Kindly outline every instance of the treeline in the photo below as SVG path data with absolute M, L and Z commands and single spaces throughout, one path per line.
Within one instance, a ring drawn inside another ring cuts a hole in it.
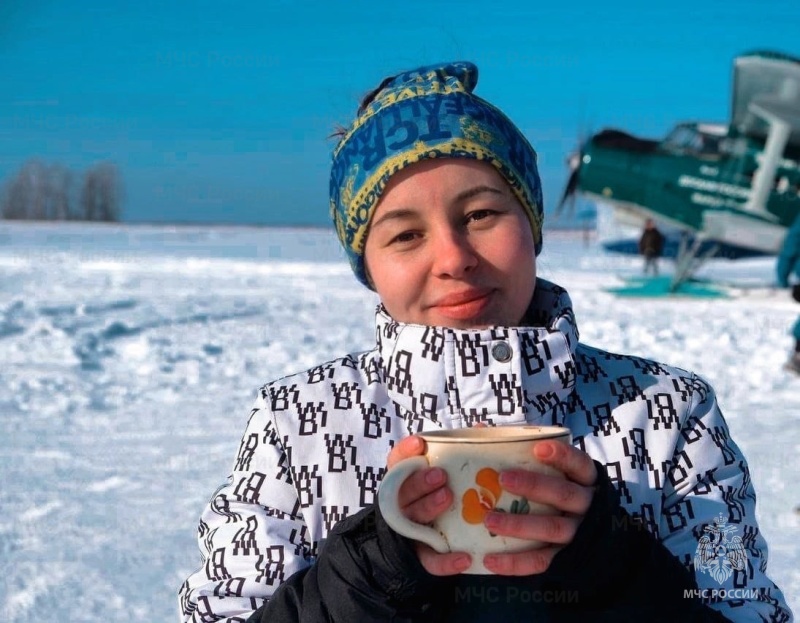
M 121 177 L 116 166 L 108 162 L 97 163 L 89 168 L 79 177 L 71 170 L 59 164 L 46 164 L 36 159 L 26 163 L 17 174 L 4 184 L 0 196 L 0 218 L 12 220 L 71 220 L 94 221 L 118 221 L 121 215 L 122 189 Z

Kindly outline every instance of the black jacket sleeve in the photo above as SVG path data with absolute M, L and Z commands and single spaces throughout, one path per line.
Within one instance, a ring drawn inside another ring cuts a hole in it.
M 330 533 L 314 565 L 294 575 L 281 585 L 268 602 L 248 619 L 248 623 L 259 623 L 386 622 L 405 623 L 442 620 L 448 599 L 443 599 L 442 585 L 449 581 L 428 574 L 421 565 L 409 540 L 392 531 L 383 519 L 376 504 L 337 524 Z
M 561 605 L 559 615 L 553 620 L 566 621 L 639 621 L 724 622 L 729 620 L 715 610 L 702 604 L 697 598 L 685 596 L 698 587 L 693 574 L 652 534 L 620 505 L 618 494 L 601 465 L 595 461 L 598 475 L 597 489 L 591 505 L 572 543 L 557 554 L 543 579 L 547 588 L 564 591 L 575 599 Z
M 546 573 L 525 577 L 477 576 L 463 575 L 440 579 L 427 573 L 418 561 L 411 542 L 390 529 L 374 505 L 339 523 L 331 532 L 315 564 L 289 578 L 247 623 L 316 623 L 457 621 L 461 623 L 479 623 L 499 621 L 596 622 L 725 622 L 729 619 L 684 593 L 698 588 L 693 576 L 664 545 L 621 507 L 617 493 L 603 468 L 598 463 L 598 481 L 593 501 L 571 544 L 558 553 Z

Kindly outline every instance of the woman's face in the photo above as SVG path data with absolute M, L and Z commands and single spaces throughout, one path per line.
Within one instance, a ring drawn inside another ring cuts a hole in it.
M 534 292 L 536 273 L 535 249 L 529 221 L 521 205 L 507 184 L 493 166 L 483 162 L 461 159 L 432 159 L 409 166 L 392 177 L 372 217 L 365 248 L 365 261 L 369 276 L 386 309 L 395 320 L 408 323 L 468 329 L 495 325 L 514 326 L 520 323 Z

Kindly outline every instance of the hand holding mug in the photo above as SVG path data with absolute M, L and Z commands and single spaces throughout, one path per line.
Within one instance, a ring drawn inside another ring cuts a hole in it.
M 437 431 L 407 438 L 398 443 L 388 458 L 389 470 L 379 490 L 379 503 L 386 521 L 395 531 L 417 541 L 417 552 L 424 567 L 432 574 L 443 575 L 462 573 L 525 575 L 544 571 L 559 548 L 570 542 L 591 501 L 596 474 L 594 465 L 588 455 L 570 446 L 570 430 L 557 427 L 514 426 Z
M 453 493 L 447 485 L 447 474 L 442 468 L 426 466 L 410 474 L 401 485 L 398 492 L 397 502 L 405 517 L 410 521 L 425 525 L 432 523 L 453 505 Z M 416 551 L 422 565 L 430 574 L 443 576 L 463 573 L 471 564 L 471 556 L 465 552 L 451 552 L 439 553 L 425 543 L 416 541 Z M 402 461 L 410 458 L 425 455 L 426 443 L 422 437 L 415 435 L 401 440 L 390 452 L 387 462 L 389 470 Z
M 583 518 L 592 502 L 597 474 L 594 463 L 589 455 L 569 445 L 548 440 L 535 445 L 533 449 L 534 456 L 543 464 L 558 470 L 558 477 L 534 471 L 514 470 L 503 472 L 500 478 L 501 485 L 508 491 L 541 504 L 546 504 L 557 510 L 560 514 L 514 514 L 491 512 L 486 516 L 484 523 L 488 529 L 494 533 L 543 543 L 543 546 L 521 552 L 490 554 L 483 559 L 486 569 L 498 575 L 531 575 L 546 571 L 556 553 L 572 541 Z

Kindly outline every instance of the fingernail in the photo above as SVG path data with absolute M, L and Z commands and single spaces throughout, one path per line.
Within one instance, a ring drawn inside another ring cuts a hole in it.
M 505 487 L 510 488 L 514 488 L 519 482 L 519 477 L 517 473 L 511 472 L 501 472 L 500 477 L 500 484 Z
M 440 504 L 444 503 L 447 498 L 447 492 L 443 487 L 435 492 L 434 497 L 434 501 L 436 504 Z
M 500 527 L 503 517 L 497 513 L 488 513 L 484 519 L 484 524 L 488 529 L 496 528 Z
M 549 459 L 553 457 L 555 453 L 555 449 L 552 444 L 548 443 L 543 444 L 537 444 L 535 448 L 535 452 L 537 457 L 541 459 Z
M 428 470 L 425 476 L 425 480 L 427 484 L 434 486 L 439 485 L 444 483 L 445 479 L 445 475 L 443 470 L 439 468 L 433 468 Z
M 467 554 L 461 554 L 454 559 L 453 563 L 455 568 L 460 570 L 464 570 L 468 568 L 471 564 L 471 556 Z

